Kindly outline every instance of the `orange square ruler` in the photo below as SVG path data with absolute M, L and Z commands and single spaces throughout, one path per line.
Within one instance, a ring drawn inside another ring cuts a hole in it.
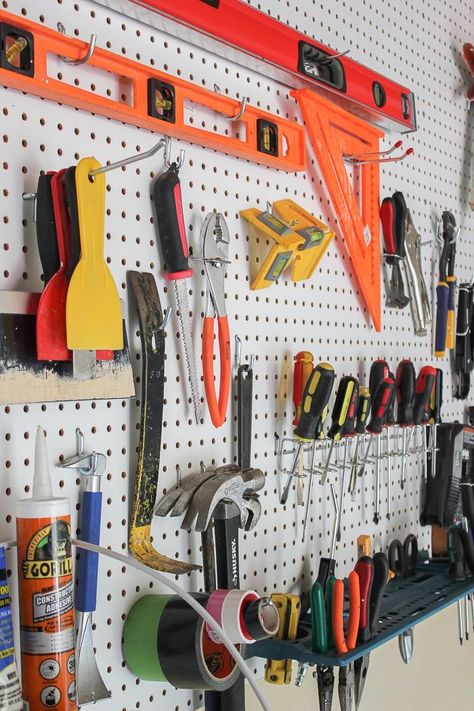
M 363 299 L 377 332 L 381 330 L 381 285 L 380 270 L 379 165 L 377 161 L 364 163 L 353 170 L 360 170 L 360 204 L 344 161 L 345 156 L 378 153 L 379 141 L 384 135 L 382 131 L 311 91 L 304 89 L 291 92 L 301 108 L 310 139 L 335 210 L 345 244 L 350 256 Z

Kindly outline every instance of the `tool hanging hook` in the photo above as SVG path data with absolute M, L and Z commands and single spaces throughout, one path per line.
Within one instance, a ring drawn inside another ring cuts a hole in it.
M 173 163 L 176 165 L 176 169 L 179 170 L 183 166 L 185 158 L 185 149 L 180 149 L 179 159 L 175 161 L 171 161 L 171 140 L 168 136 L 164 138 L 165 144 L 165 163 L 169 169 Z
M 85 55 L 81 59 L 75 60 L 60 55 L 61 60 L 70 65 L 77 66 L 85 64 L 89 61 L 93 54 L 95 50 L 97 40 L 97 36 L 94 32 L 90 37 L 89 46 Z M 57 29 L 61 34 L 65 35 L 66 33 L 64 25 L 60 21 L 57 24 Z
M 399 156 L 389 157 L 394 151 L 402 146 L 402 141 L 398 140 L 392 147 L 384 151 L 381 151 L 348 155 L 344 155 L 344 160 L 353 165 L 362 165 L 372 163 L 385 163 L 398 162 L 405 159 L 407 157 L 414 154 L 414 148 L 408 148 L 404 153 Z
M 160 149 L 166 149 L 166 138 L 161 138 L 152 148 L 147 151 L 135 155 L 117 162 L 100 167 L 89 172 L 89 178 L 92 178 L 98 175 L 109 172 L 128 165 L 148 158 L 154 156 Z
M 237 113 L 233 116 L 229 116 L 220 112 L 216 112 L 219 116 L 225 120 L 232 121 L 236 121 L 240 119 L 243 115 L 245 111 L 247 105 L 249 101 L 249 97 L 243 97 L 240 107 Z M 217 84 L 214 84 L 214 91 L 219 94 L 221 93 L 220 88 Z

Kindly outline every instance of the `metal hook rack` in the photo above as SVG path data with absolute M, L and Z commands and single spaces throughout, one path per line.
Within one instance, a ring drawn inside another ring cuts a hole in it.
M 79 66 L 88 63 L 94 53 L 97 41 L 97 35 L 93 33 L 90 37 L 89 44 L 88 48 L 85 55 L 81 58 L 77 60 L 73 60 L 69 58 L 64 56 L 60 56 L 61 60 L 66 63 L 73 66 Z M 57 28 L 60 33 L 64 35 L 67 33 L 64 26 L 61 22 L 57 22 Z

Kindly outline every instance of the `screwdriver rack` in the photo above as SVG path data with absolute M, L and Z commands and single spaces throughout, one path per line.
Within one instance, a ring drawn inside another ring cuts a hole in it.
M 468 578 L 460 582 L 450 579 L 447 574 L 448 566 L 445 562 L 437 562 L 432 560 L 427 563 L 418 565 L 416 574 L 409 578 L 392 580 L 387 586 L 381 609 L 379 631 L 370 642 L 358 646 L 353 650 L 343 655 L 336 655 L 335 650 L 324 655 L 311 652 L 311 619 L 307 616 L 301 620 L 298 630 L 296 642 L 267 640 L 256 643 L 252 648 L 252 652 L 258 656 L 275 659 L 291 659 L 312 665 L 345 666 L 379 647 L 461 599 L 474 592 L 474 578 Z
M 223 213 L 230 229 L 230 244 L 226 291 L 231 334 L 241 336 L 245 353 L 255 353 L 252 464 L 266 471 L 266 485 L 261 495 L 262 517 L 254 531 L 241 533 L 241 585 L 263 594 L 308 589 L 321 559 L 330 549 L 334 516 L 329 487 L 315 487 L 305 543 L 301 539 L 301 509 L 291 496 L 286 507 L 281 507 L 278 462 L 273 450 L 273 431 L 291 437 L 292 406 L 287 381 L 295 352 L 308 349 L 318 360 L 333 363 L 337 375 L 350 374 L 367 383 L 372 359 L 384 356 L 393 368 L 403 357 L 411 357 L 417 369 L 431 360 L 429 338 L 414 338 L 410 315 L 406 310 L 383 309 L 383 332 L 372 330 L 356 297 L 352 271 L 317 165 L 309 158 L 307 172 L 287 173 L 177 139 L 172 143 L 172 158 L 184 147 L 186 154 L 180 173 L 185 221 L 191 245 L 199 255 L 198 238 L 204 215 L 213 209 Z M 350 48 L 353 59 L 396 78 L 403 63 L 403 81 L 414 90 L 421 121 L 419 130 L 404 139 L 415 151 L 416 159 L 385 166 L 381 172 L 381 196 L 403 187 L 422 239 L 432 236 L 431 211 L 451 208 L 465 227 L 458 246 L 459 281 L 470 280 L 473 248 L 466 236 L 474 230 L 474 215 L 460 198 L 468 181 L 463 142 L 474 126 L 461 94 L 452 97 L 452 86 L 459 86 L 460 74 L 446 43 L 460 47 L 471 24 L 470 0 L 451 0 L 449 13 L 443 0 L 386 2 L 377 7 L 377 26 L 384 44 L 375 45 L 367 30 L 374 17 L 373 1 L 319 3 L 276 0 L 252 0 L 250 4 L 337 49 Z M 2 87 L 1 252 L 0 289 L 39 292 L 42 286 L 31 206 L 21 200 L 22 192 L 35 192 L 40 171 L 61 169 L 93 154 L 103 165 L 151 148 L 162 134 L 12 89 Z M 38 423 L 45 427 L 55 494 L 70 497 L 75 531 L 80 481 L 55 464 L 75 453 L 75 428 L 82 428 L 87 450 L 106 453 L 107 465 L 103 480 L 102 545 L 127 553 L 129 511 L 136 467 L 140 397 L 129 400 L 41 403 L 0 407 L 1 469 L 0 533 L 3 541 L 15 538 L 15 501 L 30 494 L 34 456 L 34 434 Z M 220 108 L 229 114 L 241 103 L 232 97 L 248 96 L 251 105 L 302 126 L 302 116 L 284 86 L 186 42 L 185 30 L 179 40 L 87 0 L 40 3 L 35 0 L 7 0 L 5 10 L 55 31 L 59 21 L 83 50 L 93 30 L 99 47 L 153 69 L 211 89 L 216 82 L 231 103 Z M 122 621 L 135 601 L 146 592 L 167 592 L 147 576 L 112 561 L 101 560 L 94 637 L 98 663 L 113 697 L 99 706 L 106 711 L 137 708 L 187 711 L 202 706 L 202 695 L 138 679 L 125 667 L 121 649 Z M 289 196 L 338 233 L 312 279 L 297 284 L 284 279 L 265 293 L 250 291 L 253 254 L 239 210 Z M 108 174 L 105 255 L 124 303 L 128 302 L 126 271 L 133 268 L 153 272 L 163 306 L 171 305 L 157 248 L 149 196 L 151 179 L 165 169 L 162 154 L 153 159 Z M 230 410 L 225 424 L 217 431 L 207 417 L 197 428 L 182 396 L 183 371 L 176 313 L 172 313 L 166 336 L 166 380 L 159 497 L 175 485 L 177 464 L 184 478 L 203 462 L 208 466 L 236 461 L 236 422 Z M 350 570 L 357 555 L 354 531 L 370 534 L 376 547 L 385 549 L 391 539 L 415 532 L 421 549 L 430 545 L 429 529 L 419 527 L 419 456 L 409 455 L 406 489 L 399 487 L 399 459 L 393 458 L 392 519 L 372 524 L 373 476 L 368 468 L 355 503 L 347 497 L 336 554 L 338 569 Z M 180 530 L 180 519 L 155 519 L 152 531 L 158 549 L 180 560 L 201 561 L 199 534 Z M 102 96 L 119 96 L 124 87 L 116 84 L 116 78 L 85 65 L 78 69 L 50 54 L 47 73 Z M 195 347 L 199 352 L 201 315 L 204 311 L 204 278 L 198 266 L 192 279 L 189 297 L 194 317 Z M 197 106 L 186 108 L 189 118 L 210 132 L 230 130 L 228 121 Z M 463 420 L 463 404 L 452 398 L 448 359 L 439 362 L 445 373 L 444 421 Z M 136 319 L 130 309 L 128 331 L 136 383 L 141 373 Z M 180 581 L 189 590 L 203 590 L 202 574 L 194 573 Z M 424 273 L 430 273 L 428 248 L 422 256 Z M 16 618 L 16 574 L 10 580 Z M 16 570 L 15 554 L 8 552 L 8 567 Z M 318 442 L 317 465 L 325 458 Z M 261 673 L 262 660 L 249 662 Z M 422 33 L 429 17 L 431 36 Z M 390 134 L 381 148 L 394 144 Z M 446 101 L 450 107 L 450 120 L 446 121 Z

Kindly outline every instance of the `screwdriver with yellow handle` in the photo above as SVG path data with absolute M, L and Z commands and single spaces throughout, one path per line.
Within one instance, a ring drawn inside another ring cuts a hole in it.
M 302 400 L 301 414 L 298 423 L 293 432 L 294 437 L 298 440 L 298 444 L 291 469 L 288 477 L 288 481 L 282 494 L 280 502 L 285 505 L 293 479 L 298 469 L 300 457 L 305 444 L 313 442 L 316 436 L 318 423 L 329 400 L 333 387 L 335 376 L 334 368 L 328 363 L 323 363 L 318 364 L 313 370 L 306 384 Z
M 324 467 L 321 478 L 321 484 L 324 485 L 326 481 L 332 456 L 336 442 L 340 441 L 342 434 L 342 430 L 346 421 L 353 396 L 354 391 L 358 384 L 356 379 L 351 376 L 344 376 L 339 383 L 335 401 L 332 412 L 332 422 L 329 430 L 327 436 L 331 441 L 329 452 Z
M 355 501 L 357 490 L 357 481 L 358 455 L 360 443 L 364 438 L 366 430 L 366 426 L 370 412 L 371 403 L 370 396 L 370 391 L 368 387 L 363 386 L 359 388 L 359 397 L 358 408 L 356 418 L 355 431 L 357 438 L 353 460 L 349 485 L 349 491 L 352 501 Z
M 324 408 L 321 416 L 317 424 L 315 436 L 315 440 L 313 446 L 311 472 L 308 485 L 306 505 L 303 524 L 303 530 L 302 541 L 304 543 L 311 500 L 311 496 L 313 481 L 314 460 L 317 448 L 316 445 L 316 441 L 325 441 L 324 425 L 328 415 L 328 403 Z M 325 446 L 326 442 L 324 442 Z

